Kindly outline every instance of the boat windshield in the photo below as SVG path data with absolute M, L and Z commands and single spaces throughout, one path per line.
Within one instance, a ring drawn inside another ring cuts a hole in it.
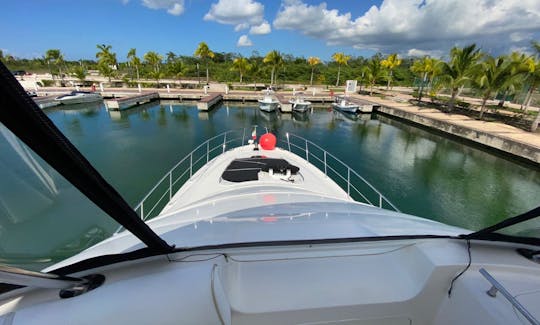
M 76 254 L 108 237 L 119 227 L 118 223 L 99 208 L 2 124 L 0 125 L 0 263 L 31 270 L 40 270 L 50 265 Z

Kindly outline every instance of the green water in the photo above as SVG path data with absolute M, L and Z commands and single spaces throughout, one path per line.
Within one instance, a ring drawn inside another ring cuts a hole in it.
M 481 228 L 540 205 L 540 170 L 518 163 L 421 129 L 385 117 L 365 116 L 356 120 L 322 107 L 307 115 L 268 114 L 261 112 L 254 105 L 226 104 L 208 113 L 198 112 L 194 104 L 186 104 L 161 102 L 147 104 L 141 107 L 122 112 L 109 112 L 101 105 L 48 110 L 46 114 L 133 207 L 171 167 L 205 139 L 227 130 L 257 125 L 268 128 L 281 137 L 286 131 L 298 134 L 318 144 L 348 164 L 376 187 L 403 212 L 474 230 Z M 102 216 L 96 221 L 88 221 L 90 216 L 82 217 L 87 222 L 94 223 L 94 227 L 81 229 L 79 233 L 65 229 L 70 235 L 69 242 L 73 249 L 68 255 L 92 243 L 84 240 L 77 242 L 77 236 L 91 237 L 97 230 L 102 238 L 116 230 L 116 225 Z M 58 213 L 53 217 L 57 229 L 64 229 L 64 220 L 72 217 Z M 43 226 L 32 230 L 32 224 L 28 221 L 25 226 L 32 233 L 42 232 Z M 0 231 L 0 245 L 5 245 Z

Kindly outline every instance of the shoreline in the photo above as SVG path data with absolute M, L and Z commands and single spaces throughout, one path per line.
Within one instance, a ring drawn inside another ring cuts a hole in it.
M 392 100 L 358 94 L 354 94 L 350 97 L 368 102 L 381 107 L 376 110 L 382 114 L 400 119 L 459 138 L 508 155 L 533 164 L 540 168 L 540 132 L 530 132 L 502 123 L 481 121 L 464 115 L 444 113 L 435 109 L 419 107 L 409 103 L 406 99 L 397 97 Z M 154 91 L 160 93 L 160 99 L 185 99 L 192 98 L 196 100 L 206 96 L 203 90 L 185 90 L 157 88 L 145 88 L 144 91 Z M 255 100 L 262 93 L 251 91 L 230 91 L 225 100 L 248 101 Z M 128 88 L 108 88 L 102 93 L 107 96 L 120 97 L 138 93 L 138 89 Z M 48 87 L 39 89 L 38 93 L 53 94 L 64 93 L 74 90 L 69 88 Z M 305 92 L 305 97 L 307 101 L 312 97 L 320 98 L 325 97 L 323 102 L 330 102 L 331 97 L 319 93 L 314 96 L 309 92 Z M 285 92 L 285 96 L 292 96 L 291 92 Z
M 540 133 L 536 132 L 534 133 L 525 131 L 509 125 L 497 122 L 488 122 L 479 120 L 460 114 L 448 114 L 435 109 L 418 107 L 407 102 L 395 102 L 378 98 L 372 98 L 368 96 L 358 95 L 354 95 L 355 98 L 369 101 L 380 106 L 377 111 L 382 114 L 404 120 L 423 127 L 434 130 L 462 139 L 467 142 L 471 142 L 526 161 L 540 168 Z

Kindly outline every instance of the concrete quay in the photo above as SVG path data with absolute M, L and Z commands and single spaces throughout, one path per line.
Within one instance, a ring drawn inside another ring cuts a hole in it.
M 444 113 L 436 109 L 418 107 L 406 101 L 398 98 L 391 100 L 355 94 L 353 97 L 370 102 L 378 106 L 376 110 L 377 112 L 451 135 L 480 145 L 507 154 L 514 156 L 540 167 L 540 133 L 532 133 L 503 123 L 478 120 L 465 115 Z

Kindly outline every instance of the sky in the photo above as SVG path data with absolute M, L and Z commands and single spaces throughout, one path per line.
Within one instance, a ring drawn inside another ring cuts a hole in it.
M 540 0 L 339 0 L 326 2 L 314 0 L 49 0 L 0 0 L 3 13 L 0 23 L 0 48 L 6 54 L 28 58 L 42 56 L 47 49 L 59 48 L 67 60 L 90 59 L 95 57 L 97 43 L 111 45 L 119 60 L 124 61 L 129 48 L 136 48 L 139 57 L 148 51 L 156 51 L 162 55 L 170 51 L 182 55 L 192 55 L 200 42 L 205 41 L 214 52 L 232 52 L 250 57 L 256 50 L 261 56 L 274 49 L 283 53 L 306 57 L 316 56 L 327 62 L 336 51 L 355 56 L 370 56 L 378 52 L 385 54 L 396 53 L 403 57 L 428 55 L 444 58 L 451 47 L 476 43 L 486 52 L 497 55 L 517 50 L 530 53 L 530 41 L 540 39 Z

